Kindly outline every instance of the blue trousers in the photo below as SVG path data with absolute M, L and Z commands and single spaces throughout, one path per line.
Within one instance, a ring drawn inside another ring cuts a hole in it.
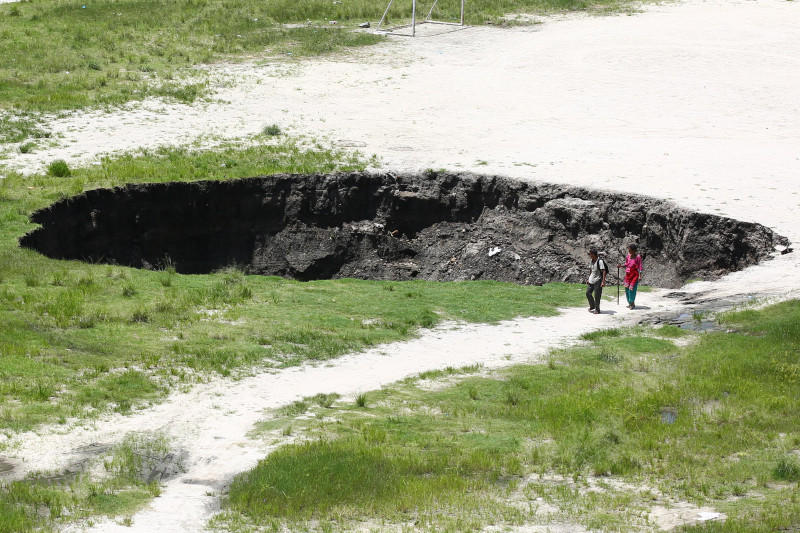
M 625 288 L 626 298 L 629 304 L 635 304 L 635 300 L 638 287 L 638 281 L 634 284 L 632 288 L 628 288 L 628 287 Z

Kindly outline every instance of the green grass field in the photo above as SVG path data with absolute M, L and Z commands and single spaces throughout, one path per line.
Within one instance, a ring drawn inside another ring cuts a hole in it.
M 361 168 L 366 164 L 358 156 L 323 150 L 301 150 L 291 141 L 274 142 L 244 150 L 221 148 L 215 151 L 164 150 L 105 159 L 100 166 L 71 170 L 69 177 L 11 175 L 0 181 L 0 319 L 4 327 L 0 331 L 0 430 L 26 431 L 40 424 L 96 415 L 111 408 L 124 413 L 184 385 L 216 375 L 230 376 L 256 368 L 283 367 L 309 360 L 321 360 L 376 344 L 407 338 L 419 328 L 432 326 L 443 320 L 494 321 L 513 317 L 554 314 L 557 305 L 576 305 L 582 301 L 581 289 L 558 284 L 539 288 L 489 282 L 474 283 L 380 282 L 344 280 L 303 283 L 272 277 L 248 276 L 234 266 L 212 275 L 179 275 L 166 263 L 161 271 L 146 271 L 114 266 L 52 260 L 18 246 L 17 239 L 34 226 L 27 220 L 30 213 L 61 197 L 99 186 L 113 186 L 131 182 L 206 179 L 226 179 L 285 171 L 308 172 Z
M 419 388 L 413 381 L 360 396 L 355 405 L 339 403 L 326 408 L 310 399 L 279 411 L 259 429 L 265 438 L 302 437 L 302 442 L 280 448 L 233 482 L 227 500 L 228 513 L 216 522 L 233 530 L 245 530 L 256 525 L 277 531 L 281 527 L 302 528 L 318 521 L 339 530 L 363 521 L 390 526 L 409 524 L 426 531 L 477 531 L 486 526 L 562 521 L 604 531 L 652 531 L 656 527 L 647 518 L 649 508 L 682 502 L 711 506 L 728 515 L 725 523 L 685 530 L 747 532 L 790 531 L 800 526 L 800 420 L 796 415 L 800 406 L 800 302 L 792 301 L 760 311 L 733 313 L 723 320 L 739 333 L 706 333 L 683 349 L 672 342 L 686 334 L 674 328 L 603 331 L 587 335 L 587 345 L 554 353 L 548 365 L 520 366 L 487 377 L 477 367 L 461 373 L 455 385 L 441 389 Z M 319 413 L 317 417 L 296 418 L 299 412 Z M 551 506 L 558 511 L 536 512 Z
M 321 361 L 378 344 L 409 338 L 422 327 L 431 327 L 444 320 L 490 322 L 521 316 L 553 315 L 558 307 L 583 303 L 583 287 L 557 284 L 534 288 L 488 281 L 455 283 L 336 280 L 303 283 L 275 277 L 251 276 L 233 266 L 209 275 L 178 275 L 167 261 L 158 272 L 50 259 L 18 246 L 18 238 L 33 227 L 28 215 L 62 197 L 96 187 L 111 187 L 133 182 L 204 179 L 229 179 L 280 172 L 326 172 L 364 168 L 368 160 L 360 155 L 307 146 L 266 133 L 249 148 L 227 146 L 205 151 L 171 148 L 105 158 L 100 165 L 73 169 L 60 165 L 49 175 L 22 176 L 11 172 L 0 183 L 0 350 L 0 430 L 9 435 L 50 423 L 72 425 L 111 411 L 126 414 L 163 398 L 171 392 L 214 377 L 235 377 L 270 368 L 282 368 L 310 361 Z M 98 514 L 128 515 L 158 492 L 158 486 L 149 486 L 128 472 L 108 467 L 109 475 L 100 479 L 81 477 L 59 487 L 28 480 L 0 486 L 0 532 L 28 531 Z
M 327 0 L 282 0 L 262 3 L 254 0 L 183 0 L 167 3 L 154 0 L 117 0 L 110 2 L 39 0 L 0 5 L 0 126 L 0 143 L 21 143 L 18 149 L 27 153 L 51 136 L 44 113 L 57 113 L 68 110 L 111 107 L 153 96 L 187 104 L 209 93 L 208 71 L 200 67 L 221 61 L 261 60 L 281 61 L 350 49 L 380 42 L 382 37 L 355 29 L 358 23 L 379 20 L 387 4 L 386 0 L 350 0 L 338 3 Z M 497 22 L 504 14 L 521 12 L 544 13 L 572 10 L 613 9 L 630 2 L 626 0 L 476 0 L 468 3 L 467 23 Z M 460 3 L 455 0 L 440 0 L 435 15 L 440 19 L 449 20 L 459 16 Z M 390 23 L 401 22 L 410 17 L 411 2 L 394 2 Z
M 557 307 L 582 303 L 583 288 L 560 284 L 532 288 L 494 282 L 439 283 L 338 280 L 301 283 L 275 277 L 251 276 L 234 267 L 210 275 L 179 275 L 167 263 L 159 272 L 51 259 L 18 247 L 17 239 L 33 226 L 28 219 L 31 212 L 59 198 L 91 188 L 137 182 L 197 179 L 229 179 L 281 171 L 318 172 L 364 168 L 365 158 L 320 148 L 309 149 L 271 137 L 246 150 L 231 147 L 199 152 L 183 149 L 165 149 L 103 159 L 101 166 L 71 169 L 60 177 L 49 175 L 22 176 L 13 173 L 0 181 L 0 383 L 0 429 L 9 435 L 48 423 L 72 424 L 112 410 L 125 414 L 156 401 L 175 390 L 214 377 L 243 375 L 259 369 L 288 367 L 307 361 L 320 361 L 377 344 L 408 338 L 422 327 L 430 327 L 446 319 L 474 322 L 491 322 L 518 316 L 553 315 Z M 4 484 L 0 490 L 0 532 L 27 531 L 97 514 L 119 515 L 132 512 L 159 491 L 157 486 L 149 486 L 128 472 L 108 467 L 113 476 L 98 480 L 87 477 L 75 479 L 68 486 L 52 486 L 29 481 Z

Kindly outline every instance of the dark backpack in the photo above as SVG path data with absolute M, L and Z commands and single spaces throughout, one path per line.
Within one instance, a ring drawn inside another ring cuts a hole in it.
M 606 261 L 600 257 L 599 256 L 597 260 L 598 262 L 598 268 L 600 268 L 600 270 L 605 271 L 606 276 L 610 275 L 609 274 L 609 269 L 607 261 Z

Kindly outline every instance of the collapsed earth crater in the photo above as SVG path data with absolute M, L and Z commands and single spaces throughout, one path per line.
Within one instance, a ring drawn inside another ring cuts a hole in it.
M 21 244 L 53 258 L 100 262 L 154 269 L 170 264 L 180 273 L 206 273 L 235 264 L 254 274 L 276 275 L 304 280 L 331 278 L 458 280 L 491 279 L 529 284 L 557 281 L 584 282 L 588 267 L 587 248 L 596 247 L 613 268 L 624 255 L 625 245 L 634 241 L 646 255 L 644 281 L 652 285 L 675 288 L 691 278 L 711 279 L 768 258 L 776 245 L 789 242 L 762 225 L 686 210 L 668 202 L 642 196 L 617 194 L 562 185 L 531 183 L 493 176 L 428 171 L 422 175 L 358 172 L 327 175 L 279 175 L 227 181 L 178 182 L 130 185 L 111 189 L 96 189 L 62 200 L 32 214 L 32 220 L 42 225 L 21 238 Z

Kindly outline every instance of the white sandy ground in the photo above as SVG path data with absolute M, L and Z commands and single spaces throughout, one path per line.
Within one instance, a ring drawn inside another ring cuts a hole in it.
M 638 193 L 673 200 L 683 206 L 765 224 L 794 241 L 800 240 L 800 53 L 800 3 L 777 0 L 691 2 L 653 6 L 634 16 L 570 17 L 531 27 L 505 29 L 482 27 L 429 35 L 426 27 L 417 39 L 393 38 L 388 43 L 346 56 L 312 61 L 213 67 L 212 77 L 233 83 L 221 83 L 214 104 L 185 106 L 149 101 L 119 112 L 74 114 L 50 123 L 62 146 L 19 155 L 12 145 L 3 164 L 31 173 L 56 158 L 88 163 L 106 152 L 252 135 L 274 122 L 291 134 L 326 138 L 380 156 L 383 168 L 396 170 L 459 169 Z M 517 320 L 497 326 L 462 326 L 459 330 L 440 329 L 424 334 L 422 338 L 339 359 L 326 365 L 293 369 L 234 382 L 220 380 L 171 397 L 166 403 L 128 416 L 110 416 L 92 427 L 48 428 L 15 437 L 10 453 L 28 469 L 56 469 L 71 462 L 73 448 L 92 443 L 112 443 L 133 431 L 162 431 L 189 454 L 187 473 L 167 483 L 162 495 L 135 517 L 132 528 L 101 521 L 94 531 L 199 531 L 214 512 L 219 500 L 209 494 L 219 490 L 233 475 L 251 467 L 269 450 L 245 436 L 266 409 L 323 391 L 353 395 L 428 369 L 482 362 L 489 368 L 539 359 L 549 348 L 573 341 L 580 332 L 637 320 L 649 312 L 684 312 L 680 303 L 658 291 L 639 297 L 646 309 L 632 313 L 608 302 L 603 316 L 589 316 L 584 309 L 564 311 L 559 317 Z M 694 283 L 682 289 L 708 298 L 765 299 L 800 297 L 800 253 L 792 253 L 713 282 Z M 673 522 L 654 520 L 665 528 L 683 523 L 700 510 L 691 508 Z

